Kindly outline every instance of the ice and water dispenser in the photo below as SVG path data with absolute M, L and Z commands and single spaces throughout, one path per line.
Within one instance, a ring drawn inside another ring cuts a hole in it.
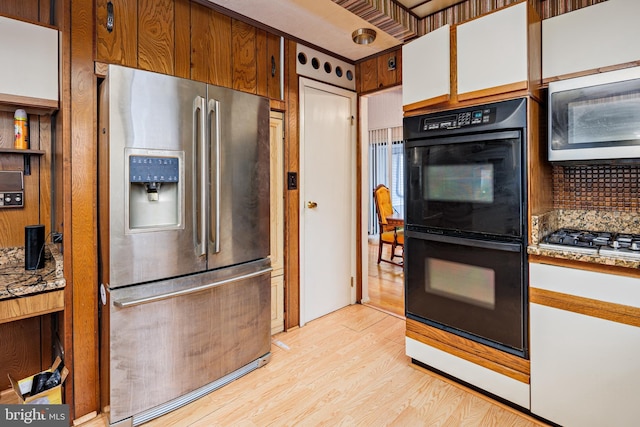
M 129 231 L 148 231 L 158 229 L 170 229 L 182 227 L 181 211 L 183 198 L 182 171 L 182 153 L 172 152 L 176 155 L 147 155 L 129 154 L 128 158 L 129 176 L 128 194 L 129 210 Z

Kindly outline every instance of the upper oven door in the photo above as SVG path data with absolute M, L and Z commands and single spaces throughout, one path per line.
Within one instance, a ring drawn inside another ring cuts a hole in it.
M 640 157 L 640 67 L 631 68 L 549 83 L 549 161 L 568 161 L 634 158 Z
M 418 231 L 489 235 L 520 238 L 524 235 L 524 207 L 522 158 L 523 154 L 523 129 L 498 132 L 479 133 L 411 141 L 405 151 L 406 171 L 406 223 L 410 228 Z

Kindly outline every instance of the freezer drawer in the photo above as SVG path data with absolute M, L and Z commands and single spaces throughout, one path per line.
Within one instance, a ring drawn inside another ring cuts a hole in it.
M 117 289 L 107 293 L 108 306 L 107 315 L 108 337 L 109 365 L 108 380 L 109 388 L 110 420 L 112 424 L 159 406 L 190 393 L 231 373 L 268 354 L 270 350 L 270 268 L 268 259 L 245 265 L 149 284 Z

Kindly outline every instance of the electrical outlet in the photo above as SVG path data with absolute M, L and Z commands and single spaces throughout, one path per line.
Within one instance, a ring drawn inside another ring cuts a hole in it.
M 53 232 L 52 235 L 52 239 L 53 243 L 62 243 L 63 241 L 63 234 L 59 232 Z

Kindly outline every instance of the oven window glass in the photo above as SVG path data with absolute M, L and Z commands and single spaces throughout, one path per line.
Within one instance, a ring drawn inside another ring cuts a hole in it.
M 407 181 L 405 204 L 406 214 L 405 223 L 412 226 L 424 227 L 426 231 L 435 229 L 452 230 L 463 233 L 520 237 L 524 226 L 523 215 L 522 138 L 520 132 L 510 132 L 507 137 L 499 137 L 488 134 L 478 135 L 474 141 L 450 142 L 448 138 L 426 141 L 424 146 L 410 147 L 405 154 Z
M 426 181 L 424 185 L 426 192 L 424 196 L 425 200 L 464 202 L 493 203 L 494 199 L 493 183 L 494 179 L 493 164 L 481 164 L 475 165 L 441 165 L 427 166 L 425 176 Z
M 409 232 L 405 237 L 405 309 L 408 317 L 474 340 L 486 339 L 498 348 L 523 350 L 526 342 L 525 319 L 526 255 L 523 243 L 502 243 L 463 238 L 454 238 L 447 236 Z
M 433 258 L 428 258 L 425 267 L 425 291 L 431 293 L 490 309 L 495 309 L 495 273 L 493 269 Z

